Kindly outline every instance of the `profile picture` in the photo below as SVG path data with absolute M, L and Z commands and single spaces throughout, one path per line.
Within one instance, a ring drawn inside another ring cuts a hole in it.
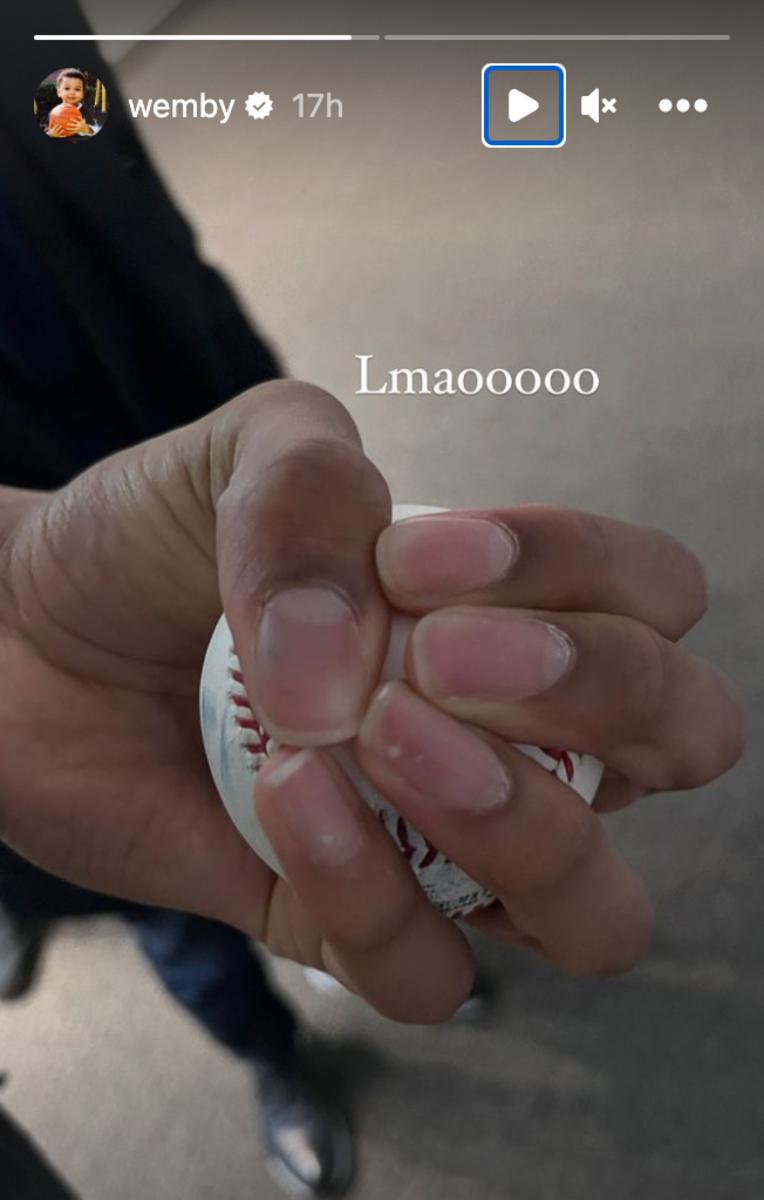
M 49 74 L 41 83 L 34 98 L 34 111 L 39 127 L 46 136 L 72 144 L 90 139 L 101 131 L 108 115 L 108 99 L 106 89 L 100 79 L 75 66 L 61 68 Z

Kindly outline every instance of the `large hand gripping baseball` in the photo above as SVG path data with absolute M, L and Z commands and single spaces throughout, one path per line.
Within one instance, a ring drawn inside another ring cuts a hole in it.
M 281 866 L 257 818 L 254 800 L 257 770 L 266 757 L 278 746 L 255 718 L 248 699 L 228 624 L 222 616 L 210 641 L 202 671 L 200 698 L 201 726 L 206 753 L 216 786 L 233 822 L 250 846 L 277 874 L 284 875 Z M 360 769 L 349 742 L 332 748 L 332 753 L 406 857 L 426 895 L 446 916 L 456 918 L 491 904 L 493 896 L 431 845 L 379 795 Z M 596 758 L 563 750 L 521 745 L 517 748 L 567 784 L 591 805 L 601 780 L 603 766 Z M 392 620 L 389 649 L 379 682 L 402 676 L 406 642 L 416 620 L 399 614 Z M 401 505 L 394 508 L 393 520 L 443 511 L 432 507 Z

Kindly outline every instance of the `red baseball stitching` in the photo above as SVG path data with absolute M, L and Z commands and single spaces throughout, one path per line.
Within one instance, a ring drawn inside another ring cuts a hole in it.
M 241 734 L 240 744 L 249 755 L 262 757 L 269 753 L 270 737 L 255 717 L 249 701 L 244 680 L 237 657 L 232 649 L 230 654 L 229 677 L 232 681 L 229 696 L 234 706 L 233 719 Z M 260 766 L 260 762 L 253 764 L 255 771 Z
M 572 783 L 575 773 L 575 769 L 573 763 L 572 752 L 553 748 L 540 747 L 541 752 L 554 760 L 554 766 L 548 770 L 552 773 L 558 773 L 561 768 L 564 772 L 568 782 Z
M 251 756 L 250 762 L 255 772 L 260 767 L 262 758 L 269 754 L 272 740 L 262 725 L 257 721 L 249 701 L 245 683 L 235 651 L 232 647 L 230 653 L 229 677 L 231 681 L 229 696 L 233 705 L 233 719 L 240 733 L 240 743 L 244 751 Z M 439 852 L 427 839 L 422 839 L 426 847 L 420 863 L 415 863 L 416 847 L 410 840 L 408 826 L 403 817 L 398 816 L 393 829 L 388 828 L 383 810 L 378 810 L 377 815 L 411 866 L 416 866 L 419 871 L 425 871 L 436 862 Z M 572 753 L 561 749 L 541 747 L 542 753 L 552 760 L 551 772 L 559 775 L 562 770 L 569 783 L 574 779 L 575 771 Z M 458 919 L 464 913 L 460 910 L 451 914 L 452 919 Z M 447 865 L 451 860 L 441 854 L 442 859 Z
M 255 772 L 261 764 L 258 760 L 270 753 L 272 740 L 264 728 L 255 717 L 249 701 L 244 678 L 238 658 L 232 647 L 229 657 L 229 677 L 231 681 L 229 697 L 234 707 L 233 720 L 240 733 L 240 743 L 244 751 L 251 756 L 251 764 Z M 413 862 L 418 849 L 409 841 L 409 828 L 402 817 L 398 817 L 394 829 L 389 830 L 406 859 L 420 870 L 425 870 L 436 862 L 439 851 L 423 837 L 425 849 L 420 863 Z M 380 810 L 377 814 L 387 830 L 384 813 Z M 443 862 L 450 863 L 449 859 L 442 854 Z

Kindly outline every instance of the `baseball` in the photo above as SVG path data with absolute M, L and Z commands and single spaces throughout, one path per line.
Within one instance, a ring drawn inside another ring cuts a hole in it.
M 200 719 L 205 750 L 216 787 L 231 818 L 252 849 L 278 874 L 283 874 L 277 858 L 258 821 L 254 800 L 257 770 L 266 757 L 278 746 L 256 719 L 250 705 L 226 617 L 220 618 L 210 642 L 202 669 L 200 692 Z M 403 853 L 430 901 L 449 917 L 458 918 L 490 904 L 494 897 L 430 844 L 380 796 L 362 772 L 348 743 L 334 747 L 332 753 Z M 521 745 L 517 748 L 562 780 L 591 804 L 602 776 L 603 765 L 591 756 L 560 750 Z M 401 676 L 406 642 L 416 620 L 396 614 L 391 624 L 390 645 L 380 681 Z M 393 520 L 442 511 L 431 507 L 395 506 Z

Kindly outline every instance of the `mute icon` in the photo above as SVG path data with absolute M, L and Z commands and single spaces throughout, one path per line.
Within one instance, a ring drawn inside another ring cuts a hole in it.
M 617 98 L 600 99 L 600 88 L 595 88 L 592 92 L 587 95 L 581 97 L 581 115 L 589 118 L 599 125 L 601 113 L 615 114 L 617 110 Z

